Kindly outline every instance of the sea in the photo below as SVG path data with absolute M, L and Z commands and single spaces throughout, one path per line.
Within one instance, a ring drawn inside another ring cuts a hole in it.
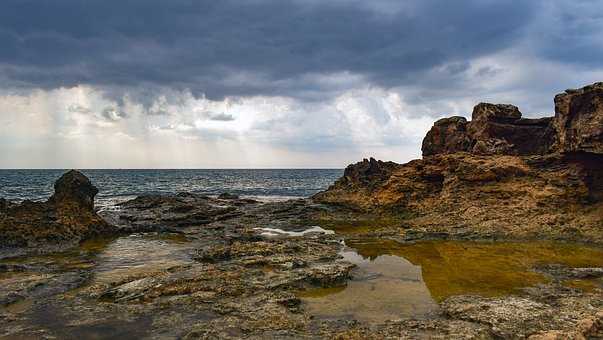
M 194 169 L 154 170 L 98 169 L 79 170 L 86 175 L 99 190 L 94 203 L 101 209 L 113 206 L 117 203 L 145 194 L 172 194 L 187 192 L 212 196 L 227 192 L 241 196 L 266 201 L 282 200 L 307 197 L 325 189 L 343 174 L 343 169 Z M 46 200 L 53 192 L 53 183 L 68 170 L 50 169 L 26 170 L 0 170 L 0 197 L 13 201 L 32 200 Z

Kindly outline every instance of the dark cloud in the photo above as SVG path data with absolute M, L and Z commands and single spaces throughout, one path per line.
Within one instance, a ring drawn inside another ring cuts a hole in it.
M 368 82 L 387 87 L 411 83 L 421 77 L 423 71 L 450 64 L 446 71 L 453 75 L 466 70 L 470 59 L 507 48 L 523 37 L 526 27 L 541 8 L 541 1 L 509 1 L 475 0 L 457 2 L 429 0 L 406 1 L 403 7 L 396 2 L 377 0 L 373 1 L 345 0 L 331 2 L 267 0 L 238 1 L 156 0 L 3 0 L 0 7 L 0 70 L 6 79 L 4 86 L 49 88 L 87 84 L 115 89 L 167 87 L 175 89 L 190 89 L 194 95 L 206 94 L 212 98 L 228 95 L 316 95 L 324 90 L 306 79 L 308 75 L 347 72 L 364 76 Z M 588 47 L 589 41 L 580 41 L 581 46 Z M 556 58 L 566 58 L 561 52 Z M 575 27 L 576 35 L 582 27 Z

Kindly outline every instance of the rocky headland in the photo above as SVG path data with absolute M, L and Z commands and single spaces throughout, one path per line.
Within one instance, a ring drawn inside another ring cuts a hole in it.
M 513 105 L 478 104 L 470 122 L 460 116 L 438 120 L 423 141 L 423 159 L 401 164 L 370 159 L 350 166 L 333 186 L 309 199 L 263 202 L 225 193 L 216 197 L 187 193 L 141 196 L 97 213 L 93 203 L 98 190 L 81 172 L 69 171 L 55 183 L 55 194 L 45 202 L 0 202 L 0 338 L 73 339 L 77 338 L 292 339 L 385 339 L 595 339 L 603 337 L 603 105 L 603 83 L 555 96 L 555 118 L 525 119 Z M 585 241 L 580 243 L 541 240 Z
M 474 108 L 471 122 L 462 117 L 452 117 L 438 120 L 424 138 L 422 146 L 423 159 L 400 164 L 369 159 L 347 167 L 343 177 L 327 190 L 314 196 L 314 201 L 330 205 L 335 205 L 379 216 L 401 216 L 394 229 L 405 229 L 400 234 L 413 238 L 418 234 L 445 237 L 472 238 L 514 238 L 518 239 L 539 238 L 577 240 L 601 243 L 603 239 L 603 83 L 598 83 L 576 90 L 569 90 L 554 97 L 555 117 L 524 119 L 518 108 L 512 105 L 480 103 Z

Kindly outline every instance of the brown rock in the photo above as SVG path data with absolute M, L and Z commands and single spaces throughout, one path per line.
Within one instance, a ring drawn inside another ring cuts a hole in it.
M 75 170 L 70 170 L 59 178 L 54 184 L 55 194 L 49 199 L 56 204 L 67 203 L 80 205 L 83 209 L 94 210 L 94 196 L 98 193 L 98 189 L 94 186 L 92 184 L 88 178 L 81 173 Z
M 388 162 L 378 161 L 371 157 L 369 160 L 365 159 L 361 162 L 348 166 L 345 170 L 343 180 L 349 181 L 351 183 L 361 183 L 364 185 L 376 185 L 381 181 L 388 178 L 390 175 L 392 170 L 397 164 L 393 162 Z
M 555 96 L 555 120 L 554 124 L 557 131 L 557 147 L 560 152 L 574 152 L 578 151 L 603 154 L 603 81 L 583 88 L 578 90 L 567 90 L 565 93 Z
M 445 118 L 438 120 L 427 134 L 422 143 L 422 152 L 424 156 L 428 156 L 443 153 L 450 153 L 462 151 L 470 151 L 471 140 L 467 133 L 467 121 L 464 117 L 454 116 L 455 117 Z
M 472 115 L 472 121 L 483 121 L 488 122 L 507 123 L 511 123 L 521 118 L 522 114 L 516 106 L 508 104 L 500 104 L 480 103 L 475 106 Z
M 338 181 L 327 190 L 314 196 L 317 202 L 348 207 L 368 213 L 403 214 L 408 217 L 404 223 L 408 228 L 433 233 L 456 233 L 477 235 L 481 237 L 502 237 L 521 238 L 542 237 L 603 242 L 603 160 L 591 162 L 569 155 L 524 156 L 496 155 L 481 156 L 468 153 L 455 153 L 436 155 L 404 164 L 390 166 L 388 178 L 380 177 L 371 183 L 370 179 L 356 180 L 352 177 Z
M 36 246 L 42 244 L 72 244 L 90 236 L 117 231 L 116 229 L 98 216 L 94 210 L 94 197 L 98 191 L 84 175 L 79 172 L 72 170 L 63 175 L 55 184 L 55 193 L 47 202 L 39 202 L 25 201 L 20 204 L 5 204 L 0 214 L 0 246 L 20 247 L 29 246 Z
M 473 109 L 472 120 L 468 125 L 468 132 L 473 144 L 472 152 L 479 154 L 494 154 L 523 155 L 542 154 L 547 153 L 554 139 L 554 132 L 551 126 L 552 118 L 536 119 L 521 119 L 522 115 L 518 108 L 512 105 L 480 103 Z
M 437 121 L 424 138 L 422 148 L 423 156 L 427 156 L 464 151 L 482 155 L 534 155 L 547 153 L 554 141 L 554 130 L 552 126 L 552 118 L 532 119 L 521 118 L 521 113 L 516 106 L 505 104 L 497 104 L 481 103 L 474 107 L 472 115 L 472 121 L 468 122 L 462 117 L 445 118 Z

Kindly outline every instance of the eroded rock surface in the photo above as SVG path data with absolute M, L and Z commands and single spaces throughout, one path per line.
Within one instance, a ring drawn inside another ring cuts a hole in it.
M 458 237 L 557 238 L 603 242 L 603 156 L 600 143 L 603 129 L 603 85 L 599 83 L 578 90 L 570 90 L 555 98 L 557 115 L 553 118 L 523 119 L 518 108 L 511 105 L 480 104 L 475 106 L 470 123 L 461 117 L 446 118 L 436 122 L 423 141 L 424 158 L 403 164 L 375 161 L 363 162 L 348 167 L 345 175 L 327 190 L 314 196 L 316 202 L 342 206 L 370 213 L 387 213 L 405 217 L 399 225 L 412 234 L 439 234 Z
M 508 155 L 540 155 L 557 152 L 566 153 L 570 152 L 603 153 L 603 83 L 597 83 L 577 90 L 568 90 L 564 93 L 555 96 L 555 116 L 537 119 L 525 119 L 517 107 L 507 104 L 497 104 L 481 103 L 474 107 L 471 121 L 467 122 L 463 117 L 452 117 L 438 120 L 427 134 L 422 145 L 423 156 L 460 152 L 491 155 L 501 154 Z
M 575 90 L 568 90 L 564 93 L 560 94 L 555 97 L 555 116 L 554 123 L 557 134 L 557 147 L 560 152 L 576 152 L 578 151 L 603 154 L 603 83 L 600 82 L 583 88 Z
M 55 184 L 55 194 L 45 202 L 38 202 L 26 201 L 16 204 L 5 201 L 0 202 L 0 245 L 7 247 L 30 247 L 48 244 L 61 244 L 65 243 L 73 245 L 85 238 L 97 235 L 114 232 L 116 229 L 99 217 L 94 210 L 94 198 L 98 190 L 87 177 L 75 170 L 71 170 L 63 175 Z

